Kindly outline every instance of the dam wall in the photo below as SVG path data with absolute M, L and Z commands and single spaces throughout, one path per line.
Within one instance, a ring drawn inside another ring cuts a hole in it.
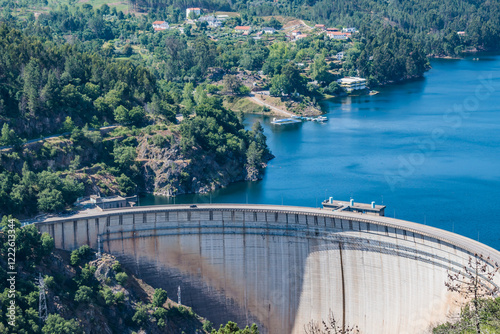
M 464 237 L 428 226 L 384 217 L 299 207 L 230 204 L 205 204 L 193 208 L 183 205 L 128 208 L 63 218 L 52 218 L 36 223 L 38 229 L 54 237 L 57 248 L 72 250 L 84 245 L 113 254 L 138 277 L 155 287 L 166 289 L 171 299 L 176 300 L 177 288 L 181 287 L 182 304 L 193 307 L 195 311 L 218 325 L 231 320 L 241 325 L 257 323 L 262 333 L 304 333 L 304 326 L 311 321 L 327 320 L 332 313 L 338 324 L 358 327 L 362 333 L 424 333 L 459 309 L 456 296 L 447 291 L 445 284 L 448 272 L 457 272 L 467 265 L 470 257 L 481 254 L 492 265 L 500 261 L 500 253 L 489 247 Z

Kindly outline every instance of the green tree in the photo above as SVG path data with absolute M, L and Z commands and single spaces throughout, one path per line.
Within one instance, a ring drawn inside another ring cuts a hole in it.
M 225 75 L 223 81 L 224 92 L 229 93 L 236 94 L 239 92 L 238 90 L 242 84 L 242 82 L 240 78 L 236 75 Z
M 38 210 L 44 212 L 54 212 L 61 211 L 65 206 L 65 202 L 62 194 L 60 190 L 54 189 L 46 189 L 38 194 L 38 200 L 37 202 L 38 206 Z
M 149 317 L 148 309 L 146 305 L 139 305 L 136 309 L 136 311 L 132 318 L 132 320 L 136 325 L 141 326 L 145 324 L 148 321 Z
M 482 327 L 486 327 L 484 313 L 489 305 L 486 301 L 487 299 L 498 295 L 499 289 L 493 282 L 496 275 L 500 269 L 497 265 L 490 265 L 488 259 L 484 259 L 482 255 L 477 255 L 474 257 L 470 256 L 467 265 L 463 267 L 463 271 L 457 272 L 448 272 L 448 279 L 445 285 L 449 291 L 459 293 L 462 299 L 471 302 L 463 307 L 460 321 L 457 322 L 458 331 L 455 333 L 465 333 L 474 332 L 478 334 L 483 333 Z
M 128 124 L 129 122 L 129 114 L 128 109 L 121 105 L 114 110 L 114 117 L 116 121 L 117 122 L 121 124 Z
M 125 195 L 130 195 L 134 193 L 137 186 L 136 185 L 129 177 L 122 173 L 121 176 L 120 176 L 116 178 L 119 188 L 120 192 Z
M 327 70 L 327 66 L 324 55 L 318 55 L 320 56 L 316 57 L 311 67 L 310 71 L 311 77 L 319 82 L 323 82 L 327 80 L 328 80 L 329 73 Z
M 5 123 L 2 127 L 0 141 L 0 145 L 11 145 L 16 146 L 22 143 L 22 142 L 16 134 L 14 130 L 9 128 L 9 124 Z
M 63 133 L 68 132 L 72 132 L 75 127 L 75 125 L 71 117 L 69 116 L 68 115 L 63 123 L 63 125 L 61 129 L 61 130 Z
M 120 285 L 124 286 L 128 279 L 128 275 L 124 272 L 120 272 L 115 275 L 116 282 L 117 281 Z
M 104 286 L 103 289 L 100 290 L 100 294 L 103 298 L 105 302 L 106 305 L 110 306 L 115 304 L 116 300 L 115 295 L 111 289 L 107 286 Z
M 40 96 L 39 92 L 42 81 L 41 75 L 42 71 L 40 69 L 40 63 L 37 58 L 33 57 L 26 66 L 22 77 L 24 82 L 23 94 L 27 101 L 27 108 L 31 113 L 35 114 L 38 110 L 40 106 Z
M 152 304 L 156 307 L 161 307 L 167 300 L 167 292 L 164 290 L 160 288 L 156 289 L 153 295 L 153 297 Z
M 90 287 L 83 285 L 79 287 L 75 294 L 74 300 L 78 303 L 90 303 L 90 302 L 92 298 L 92 290 Z
M 43 334 L 82 334 L 84 333 L 83 329 L 77 321 L 73 319 L 69 320 L 66 320 L 57 314 L 49 314 L 48 318 L 46 319 L 45 324 L 42 329 Z
M 256 167 L 261 163 L 262 159 L 262 150 L 258 149 L 256 142 L 252 142 L 249 146 L 246 154 L 247 156 L 247 163 L 249 166 Z
M 135 162 L 136 156 L 137 158 L 137 153 L 135 147 L 127 146 L 115 146 L 114 151 L 113 149 L 114 162 L 123 169 L 127 169 L 131 167 Z
M 280 74 L 281 75 L 275 75 L 271 80 L 271 86 L 269 91 L 271 96 L 278 96 L 287 95 L 291 93 L 291 89 L 290 85 L 285 76 Z
M 123 53 L 126 57 L 130 57 L 134 52 L 134 49 L 129 45 L 131 44 L 125 44 L 125 46 L 123 48 Z

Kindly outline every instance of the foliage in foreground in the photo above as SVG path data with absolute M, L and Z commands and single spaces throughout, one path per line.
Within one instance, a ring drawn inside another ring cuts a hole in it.
M 334 316 L 334 315 L 331 309 L 327 320 L 323 320 L 319 323 L 313 320 L 304 326 L 304 333 L 307 334 L 360 334 L 359 330 L 357 326 L 344 326 L 337 321 Z
M 475 333 L 479 334 L 484 333 L 500 333 L 500 297 L 498 297 L 498 287 L 492 283 L 499 270 L 498 265 L 490 265 L 491 260 L 480 255 L 473 256 L 469 257 L 468 263 L 460 272 L 448 272 L 448 280 L 445 284 L 448 290 L 452 292 L 457 293 L 465 300 L 470 301 L 462 309 L 460 315 L 456 321 L 447 323 L 439 326 L 434 329 L 434 333 Z
M 500 297 L 495 299 L 482 299 L 478 300 L 479 306 L 479 312 L 475 313 L 475 308 L 472 304 L 472 302 L 463 308 L 460 314 L 459 319 L 455 322 L 448 322 L 433 329 L 433 334 L 450 334 L 489 333 L 500 333 Z M 477 315 L 479 318 L 479 331 L 476 325 Z

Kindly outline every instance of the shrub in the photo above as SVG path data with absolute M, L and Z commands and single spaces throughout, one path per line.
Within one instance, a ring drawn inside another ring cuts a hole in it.
M 115 274 L 115 278 L 118 283 L 123 286 L 127 281 L 128 279 L 128 275 L 126 273 L 122 272 Z
M 159 307 L 163 305 L 167 300 L 167 292 L 164 290 L 160 288 L 158 289 L 156 289 L 154 293 L 153 298 L 152 304 L 157 307 Z
M 89 303 L 91 300 L 92 293 L 92 289 L 90 287 L 83 285 L 79 287 L 75 294 L 75 296 L 74 300 L 79 303 Z
M 139 305 L 137 308 L 135 313 L 133 317 L 132 316 L 132 320 L 136 325 L 141 326 L 148 320 L 149 316 L 148 310 L 146 305 Z
M 71 320 L 66 320 L 59 315 L 55 314 L 50 314 L 45 322 L 45 324 L 42 329 L 42 334 L 83 334 L 84 332 L 82 328 L 77 321 L 73 319 Z
M 117 273 L 121 271 L 122 270 L 121 265 L 119 261 L 115 261 L 113 265 L 112 264 L 112 269 Z
M 115 302 L 115 296 L 112 291 L 109 287 L 105 286 L 101 291 L 100 289 L 100 294 L 103 298 L 105 302 L 105 304 L 109 306 L 114 304 Z

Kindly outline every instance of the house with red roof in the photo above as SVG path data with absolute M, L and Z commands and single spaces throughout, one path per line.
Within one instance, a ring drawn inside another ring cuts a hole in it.
M 249 26 L 237 26 L 234 28 L 235 32 L 242 33 L 246 33 L 247 36 L 251 31 L 251 27 Z
M 169 28 L 169 26 L 168 22 L 164 21 L 154 21 L 152 25 L 154 30 L 157 31 L 165 30 Z
M 201 9 L 199 8 L 187 8 L 186 11 L 186 19 L 190 19 L 190 15 L 192 12 L 195 16 L 199 16 L 201 13 Z
M 351 34 L 349 33 L 345 33 L 337 31 L 327 31 L 327 36 L 332 39 L 345 40 L 349 39 Z

